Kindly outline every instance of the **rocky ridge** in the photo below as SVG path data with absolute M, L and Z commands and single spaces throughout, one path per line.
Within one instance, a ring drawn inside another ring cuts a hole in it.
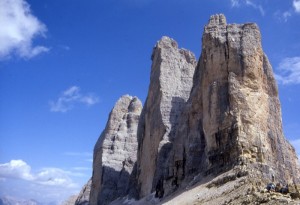
M 227 24 L 225 15 L 212 15 L 204 30 L 202 41 L 202 51 L 198 63 L 190 51 L 178 48 L 177 42 L 168 37 L 163 37 L 155 46 L 152 56 L 152 65 L 148 95 L 143 110 L 141 103 L 135 98 L 124 96 L 119 100 L 111 113 L 107 125 L 94 148 L 94 165 L 90 198 L 90 204 L 247 204 L 251 203 L 282 204 L 299 204 L 300 166 L 294 149 L 285 138 L 282 131 L 281 112 L 277 86 L 270 63 L 261 46 L 261 35 L 258 27 L 255 23 L 237 24 Z M 285 195 L 276 192 L 267 192 L 264 188 L 268 182 L 289 184 L 290 193 Z M 133 110 L 129 108 L 134 98 L 136 103 Z M 131 141 L 130 145 L 126 145 L 127 140 Z

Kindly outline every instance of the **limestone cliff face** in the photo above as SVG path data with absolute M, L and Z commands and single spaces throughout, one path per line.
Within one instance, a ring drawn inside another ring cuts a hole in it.
M 137 166 L 138 172 L 138 180 L 139 196 L 142 197 L 152 192 L 159 184 L 163 183 L 168 156 L 172 147 L 172 143 L 178 124 L 178 118 L 181 113 L 186 101 L 189 97 L 192 86 L 192 80 L 194 73 L 196 62 L 194 55 L 190 51 L 183 49 L 179 49 L 177 43 L 172 39 L 168 37 L 162 37 L 153 50 L 152 59 L 152 65 L 149 89 L 147 99 L 144 106 L 139 124 L 138 135 L 139 139 L 138 160 Z
M 202 40 L 202 53 L 195 72 L 194 81 L 192 92 L 181 118 L 173 144 L 174 148 L 169 169 L 171 173 L 166 178 L 165 187 L 172 191 L 180 184 L 182 180 L 188 181 L 196 175 L 203 177 L 210 174 L 217 174 L 237 166 L 252 171 L 260 177 L 269 180 L 274 176 L 276 180 L 282 183 L 295 182 L 299 180 L 299 168 L 294 148 L 285 139 L 282 132 L 281 111 L 276 84 L 270 64 L 262 49 L 260 32 L 258 26 L 252 23 L 244 24 L 227 24 L 224 15 L 214 15 L 210 19 L 208 24 L 205 28 Z
M 163 37 L 156 45 L 153 51 L 149 91 L 144 107 L 138 99 L 124 95 L 117 103 L 111 113 L 107 124 L 94 149 L 94 165 L 90 198 L 90 204 L 107 204 L 115 200 L 112 204 L 157 204 L 160 199 L 164 203 L 175 204 L 248 204 L 255 202 L 280 204 L 285 197 L 266 199 L 267 195 L 260 191 L 269 182 L 273 180 L 282 184 L 299 184 L 300 166 L 294 149 L 283 136 L 280 105 L 277 87 L 271 66 L 262 49 L 260 32 L 258 26 L 252 23 L 240 24 L 227 24 L 223 14 L 212 16 L 204 29 L 201 55 L 197 64 L 193 53 L 184 49 L 179 49 L 177 43 L 171 38 Z M 169 199 L 175 191 L 185 190 L 198 183 L 191 193 L 185 191 L 183 199 L 176 195 L 173 201 Z M 300 198 L 300 187 L 290 186 L 295 196 Z M 140 201 L 133 201 L 133 196 Z
M 111 112 L 105 129 L 102 133 L 97 142 L 94 149 L 93 170 L 92 183 L 91 187 L 90 200 L 90 205 L 101 205 L 107 204 L 117 198 L 126 195 L 130 182 L 130 176 L 135 165 L 137 156 L 137 129 L 139 118 L 142 108 L 142 103 L 138 98 L 125 95 L 120 98 Z
M 92 179 L 90 179 L 84 186 L 80 192 L 75 202 L 75 205 L 89 205 L 90 192 L 91 190 Z

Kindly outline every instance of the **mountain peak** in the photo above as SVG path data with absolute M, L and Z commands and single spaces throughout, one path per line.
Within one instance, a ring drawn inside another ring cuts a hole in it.
M 288 189 L 290 202 L 298 204 L 300 195 L 300 166 L 295 151 L 283 134 L 281 116 L 281 110 L 275 78 L 270 64 L 261 46 L 261 35 L 258 27 L 255 23 L 237 24 L 227 24 L 224 14 L 210 16 L 209 24 L 205 27 L 202 39 L 202 49 L 200 58 L 197 62 L 192 52 L 185 49 L 179 49 L 176 40 L 165 36 L 156 44 L 152 56 L 152 63 L 148 95 L 143 108 L 139 101 L 127 96 L 121 98 L 111 112 L 108 122 L 95 147 L 90 204 L 121 204 L 130 201 L 131 204 L 156 204 L 161 203 L 172 204 L 220 204 L 224 203 L 239 204 L 263 203 L 267 200 L 271 204 L 278 204 L 287 199 L 279 191 Z M 276 185 L 277 197 L 271 197 L 263 190 L 269 184 Z M 175 192 L 182 193 L 184 197 L 176 196 Z

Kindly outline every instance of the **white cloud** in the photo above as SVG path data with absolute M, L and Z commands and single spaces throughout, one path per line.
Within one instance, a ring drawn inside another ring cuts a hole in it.
M 99 102 L 99 98 L 92 94 L 83 94 L 80 92 L 80 88 L 77 86 L 73 86 L 68 89 L 62 92 L 61 96 L 55 101 L 51 101 L 50 104 L 50 110 L 53 112 L 66 112 L 74 108 L 75 105 L 79 104 L 83 104 L 89 106 L 93 105 Z
M 234 7 L 240 7 L 242 5 L 249 6 L 259 11 L 263 17 L 265 15 L 265 11 L 262 6 L 253 2 L 253 0 L 231 0 L 231 6 Z
M 293 57 L 289 58 L 286 58 L 282 60 L 277 69 L 277 73 L 275 75 L 276 78 L 279 83 L 284 84 L 299 84 L 300 82 L 300 57 Z
M 49 167 L 51 168 L 43 168 L 36 176 L 36 182 L 43 185 L 56 186 L 62 186 L 67 188 L 71 188 L 78 187 L 78 185 L 74 183 L 70 177 L 76 175 L 76 176 L 81 175 L 83 174 L 79 173 L 74 173 L 70 172 L 57 168 L 53 168 Z
M 34 178 L 31 173 L 31 167 L 21 160 L 12 160 L 8 163 L 0 164 L 0 178 L 4 178 L 3 179 L 7 178 L 11 178 L 29 180 L 33 180 Z
M 0 164 L 0 178 L 5 179 L 19 179 L 24 180 L 31 181 L 38 184 L 49 185 L 54 186 L 73 187 L 77 187 L 77 186 L 72 180 L 69 176 L 81 176 L 84 174 L 78 173 L 70 172 L 57 168 L 44 168 L 38 172 L 39 173 L 34 174 L 31 172 L 31 168 L 27 163 L 22 160 L 12 160 L 8 163 Z
M 48 51 L 50 49 L 43 46 L 33 46 L 33 39 L 38 36 L 45 37 L 46 30 L 47 30 L 46 26 L 42 23 L 31 13 L 30 6 L 25 0 L 0 0 L 0 59 L 5 59 L 9 57 L 14 54 L 17 56 L 24 58 L 31 58 L 41 53 Z
M 295 12 L 300 13 L 300 0 L 293 0 L 293 6 L 295 10 Z
M 49 202 L 53 201 L 62 200 L 71 195 L 79 192 L 81 187 L 73 181 L 73 177 L 87 178 L 90 176 L 86 176 L 83 172 L 87 170 L 83 168 L 70 169 L 71 171 L 64 170 L 59 168 L 50 167 L 41 169 L 36 172 L 33 172 L 28 164 L 22 160 L 11 160 L 9 163 L 0 164 L 0 189 L 2 192 L 2 194 L 25 198 L 33 198 L 40 201 L 45 201 Z

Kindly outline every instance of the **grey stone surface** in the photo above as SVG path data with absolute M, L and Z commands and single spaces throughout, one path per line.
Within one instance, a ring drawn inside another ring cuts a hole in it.
M 117 198 L 126 195 L 130 181 L 130 176 L 135 165 L 137 156 L 137 129 L 139 118 L 142 108 L 142 103 L 138 98 L 125 95 L 120 98 L 114 107 L 111 112 L 105 129 L 102 133 L 97 142 L 94 149 L 94 151 L 92 185 L 90 196 L 90 205 L 102 205 L 107 204 Z
M 91 189 L 92 179 L 90 179 L 84 186 L 80 192 L 75 202 L 75 205 L 89 205 L 89 201 Z
M 168 37 L 163 37 L 156 45 L 153 51 L 152 58 L 152 64 L 149 89 L 147 98 L 142 112 L 138 130 L 139 143 L 138 158 L 138 191 L 140 197 L 146 196 L 159 187 L 165 174 L 166 164 L 172 144 L 178 121 L 177 120 L 185 103 L 189 97 L 192 86 L 192 80 L 194 73 L 196 62 L 194 55 L 190 51 L 183 49 L 179 49 L 177 43 L 172 39 Z
M 156 45 L 153 51 L 150 84 L 147 98 L 141 114 L 141 102 L 132 105 L 133 98 L 125 96 L 120 99 L 111 113 L 107 125 L 95 147 L 93 178 L 90 199 L 91 204 L 136 204 L 252 204 L 258 203 L 277 204 L 284 203 L 299 204 L 296 198 L 300 195 L 300 166 L 294 149 L 285 138 L 282 131 L 281 110 L 276 83 L 271 66 L 262 48 L 260 31 L 255 23 L 237 24 L 227 24 L 225 15 L 212 15 L 204 30 L 201 55 L 197 65 L 194 55 L 185 49 L 179 49 L 177 43 L 169 37 L 163 37 Z M 290 195 L 271 194 L 261 191 L 271 181 L 290 185 Z M 135 142 L 124 146 L 130 138 Z
M 66 200 L 59 204 L 62 205 L 74 205 L 75 204 L 78 197 L 78 195 L 73 195 L 71 196 Z
M 276 82 L 273 75 L 272 67 L 262 49 L 260 32 L 258 26 L 252 23 L 242 24 L 227 24 L 224 15 L 213 15 L 205 28 L 202 40 L 202 51 L 195 74 L 192 92 L 185 109 L 181 117 L 173 145 L 174 149 L 169 169 L 171 174 L 164 182 L 165 192 L 171 192 L 179 186 L 182 181 L 188 182 L 196 176 L 203 177 L 210 175 L 215 175 L 235 167 L 246 168 L 253 177 L 271 181 L 273 175 L 276 180 L 282 183 L 299 183 L 299 165 L 295 151 L 285 138 L 282 131 L 281 111 Z

